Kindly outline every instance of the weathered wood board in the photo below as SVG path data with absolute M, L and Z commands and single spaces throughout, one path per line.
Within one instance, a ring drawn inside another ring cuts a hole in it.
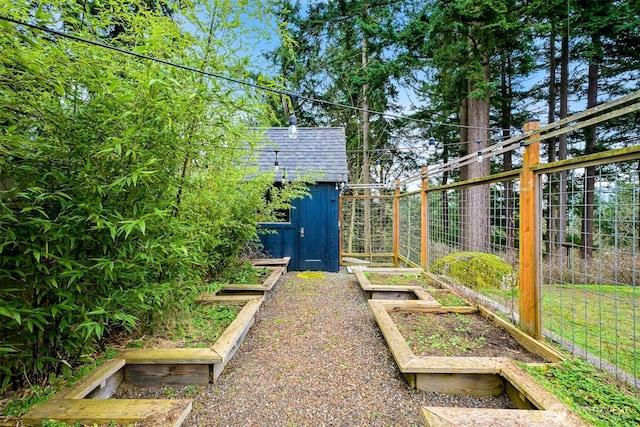
M 95 369 L 79 381 L 72 387 L 58 393 L 57 398 L 72 399 L 81 399 L 87 397 L 101 399 L 109 398 L 117 389 L 122 380 L 122 369 L 125 365 L 125 360 L 122 358 L 117 358 L 106 362 Z
M 224 295 L 225 292 L 242 293 L 248 296 L 248 292 L 253 292 L 258 291 L 264 293 L 273 289 L 282 275 L 284 275 L 286 271 L 284 267 L 265 267 L 272 272 L 262 283 L 240 283 L 236 284 L 234 283 L 221 285 L 221 288 L 216 295 Z
M 244 305 L 234 320 L 211 348 L 128 349 L 121 352 L 118 358 L 108 362 L 97 368 L 76 385 L 45 404 L 29 412 L 22 420 L 23 425 L 40 425 L 42 421 L 52 419 L 68 423 L 107 424 L 114 421 L 120 424 L 141 423 L 146 426 L 180 426 L 191 410 L 191 400 L 150 400 L 108 399 L 117 389 L 123 380 L 139 386 L 206 384 L 217 379 L 226 364 L 238 349 L 255 320 L 255 316 L 264 300 L 263 296 L 238 295 L 226 296 L 208 296 L 200 297 L 200 302 L 206 304 L 232 304 Z M 274 268 L 272 286 L 283 273 L 283 268 Z
M 164 349 L 130 349 L 122 351 L 120 356 L 125 359 L 127 365 L 154 364 L 210 364 L 222 362 L 222 357 L 215 350 L 208 348 L 168 348 Z
M 124 380 L 139 387 L 143 387 L 165 385 L 190 385 L 192 384 L 205 385 L 209 383 L 211 364 L 205 364 L 127 364 L 124 369 Z
M 463 426 L 486 427 L 510 427 L 514 426 L 523 427 L 556 427 L 587 426 L 588 424 L 576 419 L 566 412 L 535 410 L 501 409 L 442 407 L 423 407 L 421 413 L 426 425 L 430 427 L 458 427 Z
M 212 378 L 213 382 L 216 382 L 224 367 L 233 356 L 241 344 L 253 323 L 256 315 L 263 301 L 263 297 L 246 297 L 250 298 L 249 302 L 245 305 L 238 315 L 225 331 L 218 339 L 211 349 L 221 356 L 221 361 L 214 366 Z
M 284 258 L 266 259 L 255 259 L 250 261 L 252 265 L 257 266 L 280 266 L 284 268 L 286 273 L 287 268 L 290 261 L 290 257 L 282 257 Z
M 354 274 L 358 281 L 363 292 L 365 292 L 367 299 L 380 300 L 410 300 L 431 301 L 440 306 L 433 296 L 420 286 L 382 285 L 372 285 L 362 270 L 355 270 Z M 380 272 L 380 270 L 389 271 L 394 270 L 394 274 L 406 274 L 406 271 L 410 271 L 412 275 L 416 269 L 367 269 L 367 271 L 376 272 Z M 402 270 L 402 273 L 395 273 L 395 270 Z
M 428 392 L 436 392 L 444 394 L 476 396 L 478 397 L 495 396 L 502 394 L 505 390 L 505 380 L 499 375 L 493 374 L 439 373 L 433 373 L 431 374 L 416 374 L 416 389 Z
M 203 294 L 196 297 L 196 302 L 203 304 L 208 304 L 215 305 L 219 304 L 230 305 L 238 305 L 242 306 L 246 305 L 249 300 L 256 297 L 255 295 L 221 295 Z
M 369 299 L 378 300 L 419 300 L 418 296 L 413 292 L 409 291 L 389 291 L 373 290 L 368 293 Z
M 422 275 L 423 270 L 419 268 L 384 268 L 372 267 L 364 270 L 371 273 L 375 273 L 391 275 L 402 275 L 407 274 Z
M 125 380 L 139 385 L 188 384 L 189 378 L 193 380 L 192 384 L 204 384 L 210 381 L 215 382 L 229 361 L 238 349 L 255 320 L 255 316 L 264 300 L 263 296 L 237 295 L 235 296 L 208 296 L 200 298 L 200 302 L 205 304 L 226 303 L 244 304 L 244 306 L 233 321 L 216 341 L 211 348 L 142 349 L 133 349 L 122 351 L 122 357 L 126 359 Z M 131 367 L 135 365 L 164 365 L 157 368 Z M 191 365 L 189 369 L 179 367 L 179 365 Z M 154 384 L 154 377 L 158 382 Z M 171 380 L 172 375 L 176 380 Z
M 50 420 L 72 424 L 79 422 L 89 425 L 96 424 L 107 424 L 113 421 L 121 425 L 141 423 L 146 426 L 165 427 L 173 427 L 180 426 L 189 414 L 192 408 L 192 400 L 162 400 L 140 399 L 135 400 L 93 399 L 52 399 L 43 405 L 35 408 L 22 418 L 23 425 L 41 425 L 43 421 Z
M 486 318 L 499 327 L 507 332 L 521 345 L 528 350 L 541 356 L 550 362 L 556 362 L 564 360 L 564 357 L 555 349 L 543 342 L 535 339 L 509 323 L 500 318 L 482 306 L 478 306 L 480 313 Z
M 428 306 L 422 301 L 383 301 L 369 300 L 369 305 L 399 368 L 411 387 L 430 392 L 483 396 L 497 395 L 506 393 L 519 410 L 504 409 L 500 410 L 453 408 L 423 408 L 422 413 L 425 423 L 430 426 L 453 426 L 458 427 L 462 425 L 485 426 L 540 425 L 547 422 L 549 426 L 584 426 L 584 422 L 572 412 L 556 397 L 541 386 L 528 374 L 520 369 L 511 359 L 495 357 L 422 357 L 414 355 L 388 313 L 392 310 L 430 312 L 435 313 L 452 311 L 449 307 Z M 457 307 L 452 310 L 461 313 L 474 313 L 480 311 L 474 307 Z

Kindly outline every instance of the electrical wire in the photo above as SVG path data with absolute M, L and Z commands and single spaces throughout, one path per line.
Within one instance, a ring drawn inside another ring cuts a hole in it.
M 1 15 L 0 19 L 18 25 L 24 26 L 32 29 L 49 33 L 64 38 L 114 51 L 141 59 L 147 60 L 195 73 L 260 90 L 280 95 L 283 95 L 308 101 L 312 103 L 326 105 L 361 112 L 367 112 L 371 114 L 389 117 L 395 119 L 412 121 L 418 123 L 469 129 L 490 130 L 495 130 L 495 128 L 487 128 L 440 122 L 414 118 L 398 114 L 377 111 L 316 98 L 264 86 L 192 67 L 183 65 L 170 61 L 142 54 L 93 40 L 83 38 L 75 35 L 29 23 Z

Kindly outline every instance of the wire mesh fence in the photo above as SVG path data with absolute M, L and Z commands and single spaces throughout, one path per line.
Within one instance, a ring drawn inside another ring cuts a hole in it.
M 640 111 L 640 104 L 623 105 L 640 97 L 638 93 L 575 115 L 540 129 L 494 144 L 486 153 L 495 156 L 508 152 L 522 154 L 523 168 L 467 181 L 436 186 L 446 174 L 478 161 L 472 156 L 464 156 L 447 163 L 423 169 L 420 175 L 407 181 L 423 180 L 422 190 L 397 195 L 397 215 L 390 220 L 397 223 L 377 228 L 375 224 L 383 215 L 378 202 L 359 200 L 348 206 L 352 215 L 368 215 L 369 227 L 351 227 L 364 235 L 363 240 L 348 233 L 349 239 L 371 243 L 356 246 L 374 260 L 377 247 L 382 252 L 397 250 L 392 259 L 420 266 L 472 298 L 501 312 L 536 337 L 542 335 L 629 383 L 639 392 L 640 380 L 639 334 L 640 260 L 640 150 L 634 116 L 626 123 L 619 117 Z M 610 150 L 597 153 L 599 139 L 608 143 Z M 391 213 L 392 199 L 384 213 Z M 538 163 L 542 153 L 547 163 Z M 380 237 L 365 236 L 380 231 Z M 502 164 L 494 161 L 493 168 Z
M 421 223 L 421 195 L 418 193 L 399 198 L 399 255 L 416 264 L 420 264 L 422 242 Z
M 435 274 L 439 274 L 449 281 L 453 281 L 468 288 L 472 292 L 490 298 L 496 307 L 513 319 L 517 318 L 518 294 L 517 274 L 518 270 L 518 180 L 509 180 L 484 185 L 479 192 L 488 196 L 479 203 L 473 203 L 473 193 L 478 189 L 471 187 L 458 187 L 454 189 L 431 189 L 427 191 L 428 207 L 427 211 L 428 227 L 428 269 Z M 472 232 L 469 229 L 472 224 L 481 226 Z M 489 253 L 496 257 L 486 257 Z
M 638 162 L 626 162 L 607 165 L 597 169 L 581 168 L 542 176 L 543 188 L 542 206 L 543 210 L 541 260 L 542 325 L 552 334 L 554 339 L 573 352 L 633 383 L 637 388 L 639 384 L 638 337 L 640 291 L 640 193 Z
M 342 259 L 355 261 L 357 260 L 380 264 L 391 263 L 394 255 L 393 244 L 393 196 L 386 195 L 370 196 L 352 196 L 342 197 L 341 239 Z

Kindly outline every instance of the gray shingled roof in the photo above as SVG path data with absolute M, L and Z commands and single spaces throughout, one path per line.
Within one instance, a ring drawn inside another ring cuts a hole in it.
M 286 169 L 288 178 L 307 173 L 314 173 L 316 182 L 339 182 L 347 180 L 346 140 L 344 128 L 298 128 L 298 139 L 289 139 L 288 134 L 288 128 L 268 128 L 265 134 L 265 145 L 261 147 L 257 163 L 261 172 L 274 171 L 275 150 L 278 150 L 278 160 L 280 169 Z M 278 179 L 282 177 L 280 172 Z

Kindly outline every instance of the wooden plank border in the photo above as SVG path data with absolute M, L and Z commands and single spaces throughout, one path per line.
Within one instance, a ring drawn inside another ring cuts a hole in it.
M 353 273 L 358 281 L 361 288 L 366 294 L 368 299 L 381 300 L 417 300 L 430 302 L 434 305 L 440 305 L 430 293 L 420 286 L 376 285 L 372 285 L 370 281 L 364 273 L 369 272 L 379 274 L 399 275 L 406 274 L 412 274 L 422 276 L 422 270 L 415 268 L 368 268 L 365 270 L 354 270 Z
M 276 266 L 283 267 L 286 273 L 291 257 L 282 257 L 284 258 L 270 259 L 253 259 L 249 262 L 254 266 Z
M 238 349 L 255 320 L 255 316 L 264 300 L 264 296 L 238 295 L 230 296 L 204 296 L 199 301 L 204 304 L 242 304 L 243 306 L 236 318 L 210 348 L 140 349 L 130 349 L 121 351 L 118 357 L 105 363 L 91 372 L 72 387 L 63 391 L 40 407 L 34 408 L 22 418 L 22 425 L 40 425 L 43 421 L 52 419 L 69 423 L 100 424 L 107 424 L 113 421 L 119 424 L 128 424 L 141 422 L 160 427 L 176 427 L 182 424 L 192 409 L 192 400 L 130 399 L 108 399 L 125 379 L 139 378 L 142 385 L 158 385 L 173 375 L 177 375 L 176 384 L 215 382 L 229 361 Z M 283 273 L 278 271 L 278 277 Z
M 145 425 L 161 427 L 176 427 L 182 425 L 192 409 L 192 401 L 187 399 L 175 400 L 139 399 L 131 400 L 76 399 L 53 399 L 43 405 L 32 410 L 22 418 L 23 425 L 38 426 L 44 421 L 51 420 L 73 424 L 80 422 L 84 425 L 105 425 L 114 421 L 120 425 L 127 425 L 141 423 Z
M 511 359 L 496 357 L 422 357 L 414 355 L 389 314 L 390 310 L 429 312 L 447 312 L 448 307 L 427 306 L 423 301 L 385 301 L 369 300 L 368 304 L 399 368 L 412 388 L 450 394 L 472 394 L 484 396 L 506 393 L 517 407 L 524 408 L 516 410 L 499 409 L 483 410 L 474 409 L 423 407 L 421 413 L 427 426 L 478 425 L 508 425 L 512 421 L 517 421 L 524 425 L 537 426 L 542 421 L 551 426 L 582 426 L 586 424 L 556 397 L 541 386 L 527 373 L 519 368 Z M 484 313 L 477 307 L 455 307 L 455 311 Z

